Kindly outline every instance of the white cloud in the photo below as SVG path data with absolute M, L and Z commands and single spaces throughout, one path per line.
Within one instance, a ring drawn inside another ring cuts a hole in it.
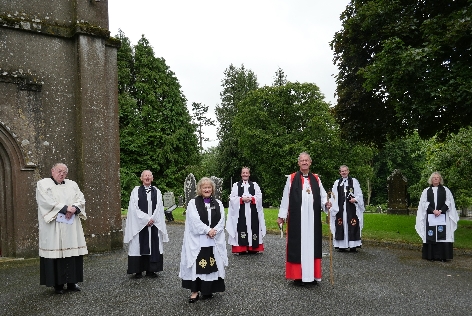
M 237 1 L 217 0 L 192 0 L 155 1 L 137 0 L 132 1 L 112 0 L 108 2 L 111 35 L 116 35 L 120 28 L 134 45 L 143 34 L 153 47 L 157 57 L 163 57 L 180 82 L 190 108 L 192 102 L 198 102 L 209 106 L 209 113 L 215 120 L 214 109 L 220 102 L 221 83 L 224 71 L 231 63 L 237 67 L 243 64 L 255 73 L 261 86 L 271 85 L 276 71 L 279 67 L 283 69 L 289 81 L 309 82 L 317 84 L 329 103 L 335 104 L 335 75 L 338 71 L 332 62 L 333 54 L 329 46 L 335 32 L 341 29 L 339 17 L 349 2 L 348 0 L 241 0 Z M 214 141 L 204 144 L 207 147 L 216 145 L 216 126 L 205 129 L 206 136 Z

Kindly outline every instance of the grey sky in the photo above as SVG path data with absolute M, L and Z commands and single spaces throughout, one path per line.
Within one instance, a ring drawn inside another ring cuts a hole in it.
M 348 0 L 241 0 L 237 1 L 215 0 L 130 1 L 112 0 L 108 3 L 109 8 L 110 30 L 114 37 L 120 28 L 135 46 L 142 34 L 149 40 L 157 57 L 163 57 L 180 82 L 190 111 L 192 102 L 198 102 L 209 106 L 209 115 L 215 120 L 214 107 L 220 103 L 221 81 L 224 76 L 224 71 L 231 63 L 238 68 L 242 64 L 256 74 L 260 86 L 272 84 L 276 70 L 281 67 L 290 81 L 315 83 L 331 104 L 335 103 L 335 75 L 338 69 L 332 64 L 333 54 L 329 46 L 335 32 L 341 29 L 339 17 L 349 2 Z M 203 147 L 216 146 L 216 126 L 205 130 L 206 136 L 212 140 Z

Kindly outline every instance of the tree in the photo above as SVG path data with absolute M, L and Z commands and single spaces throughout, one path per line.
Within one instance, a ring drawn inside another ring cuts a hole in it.
M 427 180 L 433 171 L 440 171 L 444 179 L 446 186 L 450 188 L 454 196 L 457 208 L 466 208 L 472 206 L 472 198 L 470 192 L 470 174 L 472 174 L 472 164 L 469 162 L 472 161 L 472 127 L 461 128 L 457 134 L 454 133 L 449 135 L 444 142 L 434 138 L 424 146 L 426 159 L 424 168 L 422 170 L 421 178 L 416 185 L 411 188 L 412 193 L 419 197 L 423 189 L 428 185 Z
M 243 64 L 239 69 L 235 67 L 231 64 L 224 72 L 225 77 L 222 81 L 221 104 L 216 107 L 216 116 L 219 123 L 219 127 L 217 133 L 219 141 L 218 148 L 219 157 L 218 161 L 219 173 L 219 177 L 223 178 L 225 183 L 229 183 L 233 179 L 239 178 L 241 167 L 247 164 L 241 155 L 240 148 L 237 137 L 234 133 L 233 124 L 234 118 L 239 110 L 239 103 L 246 97 L 249 92 L 258 88 L 257 77 L 251 70 L 246 69 Z M 222 196 L 227 196 L 226 192 Z
M 282 86 L 286 84 L 287 82 L 287 77 L 282 69 L 281 70 L 280 66 L 276 72 L 274 79 L 273 86 Z
M 209 177 L 214 176 L 219 174 L 218 165 L 218 147 L 211 147 L 206 149 L 202 152 L 201 157 L 200 163 L 190 167 L 189 172 L 193 174 L 197 180 L 203 177 Z
M 249 93 L 238 105 L 238 111 L 234 120 L 235 131 L 243 158 L 251 168 L 251 178 L 255 174 L 263 191 L 265 203 L 275 205 L 279 204 L 286 177 L 285 176 L 297 170 L 297 155 L 303 151 L 308 151 L 313 159 L 312 170 L 321 175 L 322 179 L 329 179 L 328 183 L 336 177 L 337 159 L 333 159 L 329 154 L 333 152 L 337 153 L 339 142 L 337 125 L 330 113 L 329 106 L 316 85 L 308 83 L 295 83 L 287 82 L 284 86 L 263 87 Z
M 208 112 L 208 106 L 202 105 L 201 103 L 197 103 L 193 102 L 192 105 L 192 122 L 196 127 L 196 131 L 198 136 L 200 152 L 203 153 L 203 141 L 209 141 L 209 138 L 203 136 L 204 133 L 202 129 L 203 126 L 214 126 L 215 122 L 211 118 L 205 117 Z
M 191 118 L 186 105 L 186 100 L 176 77 L 166 64 L 164 59 L 155 57 L 154 52 L 147 39 L 143 36 L 133 50 L 130 50 L 129 40 L 121 33 L 122 45 L 118 52 L 119 78 L 120 132 L 120 160 L 123 178 L 130 184 L 130 174 L 135 174 L 138 178 L 142 170 L 148 169 L 153 172 L 155 184 L 163 191 L 174 190 L 176 194 L 182 193 L 182 184 L 185 178 L 188 166 L 198 163 L 198 145 L 194 127 L 191 122 Z M 130 190 L 123 192 L 122 201 L 126 206 Z
M 430 140 L 425 140 L 421 139 L 418 133 L 415 132 L 410 135 L 397 139 L 388 141 L 375 157 L 373 165 L 376 176 L 373 180 L 373 200 L 374 204 L 382 204 L 386 202 L 388 198 L 387 179 L 395 169 L 399 169 L 406 178 L 408 182 L 408 192 L 410 196 L 410 205 L 417 205 L 420 196 L 414 190 L 415 186 L 420 182 L 427 160 L 426 148 L 429 146 Z M 424 188 L 424 184 L 420 186 Z
M 469 68 L 472 63 L 472 52 L 470 48 L 472 41 L 472 0 L 406 1 L 375 1 L 357 0 L 351 2 L 341 16 L 344 29 L 336 33 L 331 45 L 335 53 L 334 61 L 340 70 L 337 79 L 338 103 L 335 108 L 334 112 L 345 137 L 383 145 L 390 139 L 394 139 L 417 130 L 421 137 L 428 138 L 438 134 L 441 138 L 448 133 L 458 131 L 461 126 L 469 126 L 472 119 L 472 73 Z

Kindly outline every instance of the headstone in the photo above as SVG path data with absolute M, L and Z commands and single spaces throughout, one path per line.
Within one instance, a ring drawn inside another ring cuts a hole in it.
M 175 197 L 173 193 L 174 192 L 165 192 L 163 196 L 163 202 L 165 210 L 164 212 L 166 217 L 167 221 L 174 221 L 174 216 L 173 218 L 172 211 L 177 207 L 175 204 Z
M 388 203 L 387 214 L 409 215 L 408 209 L 407 188 L 407 179 L 404 177 L 399 169 L 395 169 L 391 175 L 387 178 L 388 188 Z
M 178 202 L 177 206 L 179 207 L 182 207 L 183 205 L 183 196 L 181 195 L 180 194 L 178 198 Z
M 192 199 L 196 196 L 196 183 L 194 175 L 191 172 L 186 178 L 184 183 L 185 205 L 184 204 L 185 208 L 186 209 L 189 202 Z
M 173 192 L 165 192 L 163 196 L 163 198 L 164 208 L 168 208 L 174 205 L 175 205 L 175 197 Z
M 214 181 L 215 185 L 215 191 L 214 195 L 215 199 L 222 201 L 221 200 L 223 184 L 223 179 L 215 176 L 211 176 L 211 179 Z

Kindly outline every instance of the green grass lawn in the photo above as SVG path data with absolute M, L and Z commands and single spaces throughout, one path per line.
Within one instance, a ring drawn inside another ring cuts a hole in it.
M 416 216 L 395 215 L 391 215 L 375 213 L 364 213 L 364 227 L 362 231 L 362 238 L 366 240 L 393 242 L 397 242 L 421 245 L 421 240 L 414 228 L 416 219 Z M 472 249 L 472 220 L 462 220 L 458 222 L 458 227 L 454 234 L 455 238 L 454 247 L 464 249 Z M 269 208 L 265 208 L 264 213 L 267 230 L 268 233 L 279 233 L 279 229 L 276 222 L 277 219 L 278 209 Z M 176 222 L 184 223 L 185 219 L 183 208 L 178 208 L 173 211 L 174 218 Z M 323 222 L 323 235 L 328 237 L 328 225 L 325 220 L 326 216 L 322 214 Z

